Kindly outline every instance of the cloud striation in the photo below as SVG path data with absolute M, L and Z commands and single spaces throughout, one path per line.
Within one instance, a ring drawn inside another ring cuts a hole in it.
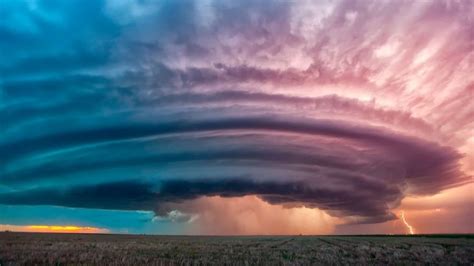
M 471 182 L 470 169 L 463 168 L 464 161 L 473 159 L 472 151 L 465 152 L 474 128 L 472 98 L 474 90 L 472 37 L 473 19 L 469 0 L 416 2 L 402 1 L 272 1 L 133 1 L 118 1 L 12 1 L 5 4 L 0 27 L 0 50 L 11 52 L 0 54 L 0 203 L 10 205 L 49 205 L 98 209 L 131 210 L 152 210 L 159 216 L 165 216 L 177 207 L 193 213 L 193 202 L 207 196 L 229 198 L 255 196 L 269 204 L 290 207 L 318 208 L 349 223 L 378 223 L 397 218 L 392 212 L 406 196 L 433 195 L 443 190 Z

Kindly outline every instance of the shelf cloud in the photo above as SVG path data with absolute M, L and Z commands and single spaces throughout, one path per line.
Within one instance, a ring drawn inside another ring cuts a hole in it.
M 471 183 L 474 170 L 472 149 L 474 124 L 472 30 L 474 23 L 469 0 L 419 2 L 397 1 L 297 1 L 130 1 L 69 1 L 15 1 L 6 3 L 0 26 L 0 50 L 9 52 L 0 54 L 0 205 L 48 205 L 78 208 L 139 211 L 151 211 L 161 218 L 172 212 L 199 222 L 199 215 L 211 201 L 262 200 L 258 208 L 281 207 L 318 209 L 349 224 L 381 223 L 398 218 L 394 211 L 405 198 L 436 195 L 442 191 Z

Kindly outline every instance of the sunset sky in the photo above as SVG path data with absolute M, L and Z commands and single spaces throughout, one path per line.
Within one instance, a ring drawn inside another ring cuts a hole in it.
M 0 230 L 29 231 L 171 234 L 374 234 L 413 233 L 474 233 L 474 4 L 473 0 L 364 0 L 328 1 L 206 0 L 118 1 L 48 0 L 40 1 L 0 0 Z

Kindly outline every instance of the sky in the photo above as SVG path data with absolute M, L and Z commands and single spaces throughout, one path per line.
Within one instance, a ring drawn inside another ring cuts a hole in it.
M 0 230 L 102 233 L 239 235 L 244 234 L 394 234 L 421 233 L 474 233 L 474 103 L 474 5 L 472 0 L 373 1 L 369 0 L 302 1 L 162 0 L 87 1 L 77 0 L 0 0 L 0 219 Z

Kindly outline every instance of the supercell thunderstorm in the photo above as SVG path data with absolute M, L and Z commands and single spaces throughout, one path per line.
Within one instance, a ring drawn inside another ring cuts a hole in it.
M 0 55 L 0 198 L 0 204 L 44 205 L 121 210 L 152 210 L 159 216 L 170 212 L 176 203 L 187 203 L 205 196 L 238 197 L 253 195 L 272 205 L 301 206 L 320 209 L 349 223 L 379 223 L 397 218 L 392 212 L 406 196 L 430 195 L 471 182 L 462 161 L 473 157 L 467 146 L 472 139 L 474 109 L 471 102 L 474 89 L 472 36 L 473 18 L 468 1 L 341 1 L 321 3 L 277 1 L 269 7 L 265 1 L 163 1 L 159 3 L 133 2 L 133 12 L 117 2 L 80 4 L 78 9 L 69 2 L 60 2 L 66 12 L 62 14 L 47 6 L 32 6 L 14 1 L 9 3 L 11 11 L 0 24 L 1 48 L 13 52 Z M 20 22 L 21 30 L 14 32 L 9 25 Z

